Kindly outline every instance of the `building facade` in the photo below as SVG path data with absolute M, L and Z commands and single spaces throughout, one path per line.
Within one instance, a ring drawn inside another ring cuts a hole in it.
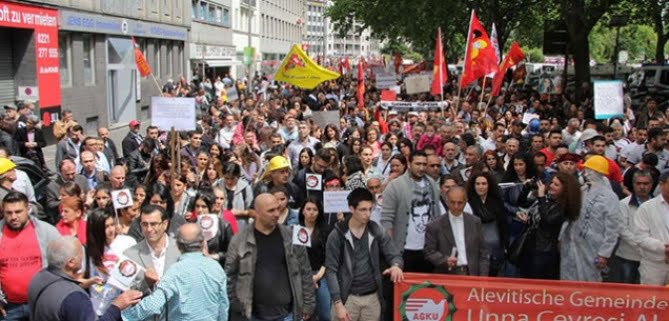
M 259 0 L 260 4 L 260 33 L 261 37 L 260 50 L 262 60 L 279 60 L 283 59 L 290 49 L 293 44 L 301 44 L 306 36 L 305 30 L 306 0 Z
M 160 95 L 162 84 L 169 78 L 177 79 L 183 75 L 189 75 L 189 67 L 186 63 L 189 56 L 189 30 L 191 22 L 191 8 L 182 0 L 144 0 L 122 1 L 88 0 L 34 0 L 29 3 L 0 0 L 0 103 L 4 104 L 27 99 L 36 100 L 47 136 L 51 134 L 50 125 L 59 118 L 62 109 L 72 110 L 76 119 L 84 128 L 87 134 L 94 135 L 98 127 L 125 127 L 131 119 L 149 120 L 150 97 Z M 136 71 L 134 47 L 140 48 L 152 68 L 155 80 L 151 77 L 142 79 Z
M 213 82 L 218 75 L 222 78 L 230 74 L 232 68 L 242 63 L 237 58 L 236 49 L 233 43 L 233 11 L 232 0 L 191 0 L 191 7 L 190 56 L 190 66 L 193 76 L 208 78 Z
M 308 52 L 311 56 L 321 56 L 326 55 L 325 48 L 327 48 L 327 43 L 328 25 L 324 14 L 327 7 L 327 0 L 308 0 L 307 4 L 306 33 L 306 41 Z

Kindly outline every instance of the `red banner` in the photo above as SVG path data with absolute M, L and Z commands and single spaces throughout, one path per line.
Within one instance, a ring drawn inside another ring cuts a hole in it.
M 35 50 L 35 64 L 40 108 L 59 106 L 61 102 L 58 38 L 58 10 L 0 1 L 0 27 L 4 27 L 26 29 L 32 29 L 34 38 Z
M 621 284 L 501 278 L 473 277 L 445 275 L 404 273 L 405 283 L 395 284 L 394 299 L 394 321 L 559 321 L 664 321 L 669 320 L 669 288 Z
M 135 48 L 134 50 L 135 56 L 135 60 L 138 72 L 140 73 L 141 77 L 145 77 L 149 75 L 151 72 L 151 68 L 144 56 L 142 52 L 139 48 Z

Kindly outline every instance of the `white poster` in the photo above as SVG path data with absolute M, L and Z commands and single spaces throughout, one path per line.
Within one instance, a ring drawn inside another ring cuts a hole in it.
M 125 189 L 117 190 L 111 192 L 111 196 L 113 204 L 114 210 L 118 210 L 129 207 L 133 205 L 133 199 L 132 194 L 129 189 Z
M 347 198 L 350 191 L 326 191 L 323 193 L 324 205 L 324 213 L 336 213 L 343 212 L 341 213 L 349 212 L 349 210 Z
M 126 257 L 121 257 L 111 271 L 109 275 L 110 276 L 107 282 L 110 285 L 124 291 L 130 288 L 137 277 L 141 273 L 143 273 L 144 269 L 142 266 Z
M 376 88 L 381 89 L 388 89 L 392 87 L 397 85 L 397 82 L 396 75 L 389 73 L 381 73 L 376 75 Z
M 541 117 L 537 114 L 527 113 L 527 112 L 523 114 L 522 123 L 527 124 L 529 124 L 531 120 L 536 118 L 538 119 Z
M 406 88 L 406 94 L 414 94 L 418 93 L 429 92 L 431 85 L 432 75 L 417 75 L 415 76 L 409 77 L 404 80 Z
M 226 93 L 228 98 L 228 102 L 232 102 L 237 100 L 239 99 L 239 95 L 238 92 L 234 86 L 232 87 L 226 88 Z
M 380 101 L 380 106 L 384 109 L 394 110 L 401 111 L 412 111 L 435 110 L 440 110 L 443 108 L 448 108 L 448 102 L 444 101 L 409 102 L 410 101 Z
M 306 182 L 307 191 L 311 190 L 315 190 L 319 191 L 322 190 L 322 175 L 318 174 L 314 174 L 310 173 L 311 174 L 306 174 L 305 180 Z
M 622 118 L 623 116 L 624 103 L 623 94 L 623 85 L 622 81 L 616 80 L 606 80 L 604 81 L 594 81 L 594 97 L 595 119 L 609 119 L 618 117 Z
M 312 111 L 311 120 L 312 118 L 313 122 L 321 128 L 325 128 L 325 125 L 332 124 L 339 128 L 339 117 L 340 115 L 338 110 L 333 111 Z
M 294 225 L 293 228 L 293 236 L 292 241 L 293 245 L 311 247 L 311 240 L 310 235 L 308 231 L 305 227 L 298 225 Z
M 190 131 L 196 129 L 196 119 L 195 98 L 160 97 L 151 97 L 151 122 L 153 126 L 159 127 L 159 129 L 167 131 L 173 127 L 178 131 Z
M 198 215 L 197 219 L 200 226 L 203 232 L 206 241 L 208 241 L 216 236 L 218 232 L 219 228 L 219 220 L 216 214 L 204 214 L 202 215 Z

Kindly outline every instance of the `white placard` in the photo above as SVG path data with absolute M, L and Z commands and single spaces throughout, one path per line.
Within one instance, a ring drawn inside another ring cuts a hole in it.
M 406 94 L 412 94 L 421 93 L 430 91 L 431 85 L 432 75 L 418 75 L 409 77 L 404 80 L 406 88 Z
M 197 216 L 199 226 L 201 228 L 206 241 L 208 241 L 216 236 L 218 232 L 219 228 L 219 220 L 217 215 L 213 214 L 203 214 Z
M 388 89 L 394 91 L 399 95 L 401 92 L 401 86 L 393 86 Z
M 306 188 L 309 192 L 309 190 L 314 190 L 318 191 L 322 190 L 322 175 L 318 174 L 309 173 L 305 175 Z
M 121 257 L 118 261 L 114 266 L 109 275 L 110 276 L 107 282 L 110 285 L 124 291 L 130 288 L 137 277 L 140 274 L 145 270 L 142 266 L 126 257 Z
M 347 197 L 350 191 L 326 191 L 323 193 L 324 205 L 324 213 L 336 213 L 343 212 L 341 213 L 349 212 Z
M 312 111 L 311 118 L 315 124 L 324 129 L 326 125 L 331 124 L 335 125 L 339 130 L 339 117 L 340 115 L 338 110 L 333 111 Z
M 293 228 L 293 237 L 292 239 L 293 245 L 311 247 L 311 240 L 309 232 L 305 227 L 298 225 L 294 225 Z
M 178 131 L 190 131 L 196 129 L 196 119 L 195 98 L 158 97 L 151 97 L 151 122 L 153 126 L 157 126 L 162 130 L 169 130 L 173 127 Z
M 594 99 L 595 119 L 609 119 L 618 117 L 622 118 L 623 116 L 624 103 L 623 94 L 623 85 L 622 81 L 614 80 L 608 80 L 606 81 L 594 81 Z
M 125 188 L 125 189 L 111 191 L 111 195 L 114 209 L 118 210 L 129 207 L 133 205 L 133 198 L 132 194 L 129 189 Z
M 239 95 L 238 92 L 234 86 L 232 87 L 226 88 L 226 92 L 228 100 L 228 102 L 232 102 L 239 99 Z
M 395 75 L 391 73 L 381 73 L 376 75 L 376 88 L 381 89 L 388 89 L 392 87 L 397 85 L 397 80 L 396 75 Z
M 522 123 L 527 124 L 529 124 L 532 119 L 539 119 L 540 117 L 538 114 L 526 113 L 523 114 Z
M 35 100 L 35 101 L 39 99 L 39 88 L 36 86 L 18 86 L 18 92 L 17 99 L 20 100 Z

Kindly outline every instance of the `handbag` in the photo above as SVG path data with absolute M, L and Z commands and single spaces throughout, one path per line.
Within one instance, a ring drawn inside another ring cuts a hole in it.
M 531 224 L 525 226 L 522 233 L 512 242 L 507 253 L 507 257 L 508 261 L 517 266 L 520 262 L 521 257 L 527 244 L 528 239 L 538 228 L 540 215 L 534 215 L 530 217 L 532 217 Z M 538 207 L 534 206 L 527 211 L 531 213 Z

